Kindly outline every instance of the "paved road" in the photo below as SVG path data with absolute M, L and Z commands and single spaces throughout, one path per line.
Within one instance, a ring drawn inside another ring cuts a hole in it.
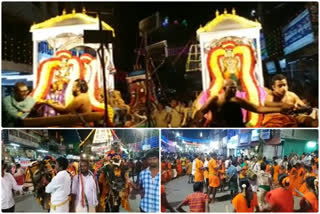
M 172 207 L 176 207 L 187 195 L 193 192 L 192 185 L 187 183 L 188 182 L 188 178 L 187 176 L 183 176 L 169 182 L 169 183 L 165 184 L 165 189 L 168 201 L 170 203 Z M 221 193 L 219 191 L 216 195 L 216 201 L 214 204 L 210 204 L 210 212 L 233 212 L 233 207 L 231 203 L 230 193 L 229 191 L 225 191 Z M 301 200 L 297 197 L 294 198 L 295 204 L 295 209 L 299 209 L 299 202 Z M 187 211 L 189 211 L 189 207 L 184 205 L 183 209 Z
M 33 195 L 33 193 L 26 193 L 28 194 L 17 196 L 15 197 L 15 201 L 16 203 L 15 208 L 15 212 L 47 212 L 47 211 L 42 209 L 42 208 L 38 203 Z M 129 200 L 129 201 L 132 211 L 133 212 L 140 212 L 139 207 L 140 199 L 140 195 L 136 195 L 136 198 L 133 200 L 132 201 L 130 197 Z M 120 212 L 128 212 L 122 208 L 120 208 Z

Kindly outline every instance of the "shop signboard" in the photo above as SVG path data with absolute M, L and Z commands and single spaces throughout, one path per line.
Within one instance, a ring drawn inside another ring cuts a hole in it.
M 8 139 L 10 143 L 16 143 L 27 146 L 35 148 L 38 148 L 39 146 L 39 144 L 35 142 L 28 140 L 30 139 L 25 139 L 12 135 L 9 134 Z
M 144 144 L 146 145 L 142 145 L 142 150 L 145 151 L 146 150 L 150 150 L 151 149 L 151 145 L 149 144 Z
M 20 161 L 19 161 L 22 168 L 24 168 L 24 169 L 31 165 L 31 163 L 30 159 L 20 159 Z
M 91 147 L 91 151 L 94 153 L 106 153 L 104 152 L 109 151 L 110 147 L 104 144 L 102 144 L 98 146 L 93 146 Z
M 247 133 L 241 133 L 240 138 L 240 139 L 239 143 L 242 144 L 247 144 L 251 142 L 249 136 L 250 138 L 250 132 L 245 132 Z
M 252 129 L 251 138 L 252 143 L 254 141 L 258 141 L 259 139 L 259 134 L 260 136 L 259 130 L 255 130 L 257 129 L 253 130 Z
M 237 148 L 239 137 L 238 139 L 238 135 L 234 135 L 236 136 L 231 137 L 227 144 L 227 148 L 229 149 L 233 149 Z
M 271 131 L 269 129 L 266 129 L 262 130 L 262 138 L 265 140 L 270 139 L 271 135 Z
M 227 135 L 228 139 L 230 139 L 238 133 L 235 132 L 237 131 L 233 129 L 229 129 L 228 131 L 227 129 Z
M 312 24 L 310 18 L 310 14 L 308 9 L 306 9 L 300 14 L 286 26 L 283 28 L 284 46 L 284 51 L 285 55 L 286 55 L 295 51 L 305 46 L 314 42 L 315 41 L 313 32 L 312 28 Z

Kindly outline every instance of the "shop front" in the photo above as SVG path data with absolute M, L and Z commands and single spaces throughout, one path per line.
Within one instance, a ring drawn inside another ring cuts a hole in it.
M 288 156 L 292 153 L 297 153 L 299 156 L 303 154 L 304 153 L 310 153 L 314 152 L 318 150 L 318 143 L 316 140 L 312 141 L 307 140 L 291 139 L 286 138 L 282 140 L 283 142 L 283 149 L 282 156 L 286 155 Z
M 238 142 L 239 138 L 238 135 L 235 135 L 233 136 L 228 140 L 227 145 L 227 155 L 228 157 L 232 155 L 233 156 L 237 156 L 237 150 Z

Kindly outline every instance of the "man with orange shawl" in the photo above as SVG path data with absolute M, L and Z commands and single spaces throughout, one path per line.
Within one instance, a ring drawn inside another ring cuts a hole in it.
M 306 172 L 304 176 L 303 183 L 299 189 L 299 193 L 300 191 L 303 195 L 304 194 L 308 192 L 307 184 L 306 181 L 308 177 L 316 177 L 316 174 L 312 172 L 312 167 L 310 166 L 305 166 Z
M 297 172 L 297 176 L 296 181 L 294 185 L 293 193 L 295 196 L 299 196 L 298 192 L 294 189 L 299 190 L 303 183 L 304 176 L 305 172 L 304 168 L 300 163 L 296 163 Z
M 71 192 L 72 196 L 71 209 L 72 210 L 76 212 L 96 212 L 96 208 L 98 204 L 99 185 L 95 175 L 89 170 L 89 161 L 86 159 L 82 159 L 80 163 L 80 172 L 76 175 L 73 177 L 72 184 L 72 188 Z
M 278 183 L 278 177 L 280 169 L 280 167 L 276 161 L 274 161 L 273 170 L 273 181 L 276 186 Z
M 195 162 L 195 169 L 194 182 L 203 182 L 204 180 L 204 175 L 203 168 L 204 170 L 203 165 L 204 165 L 202 160 L 200 159 L 198 154 L 196 154 L 195 157 L 196 157 Z
M 210 159 L 208 164 L 209 174 L 209 186 L 210 188 L 208 196 L 209 194 L 209 198 L 211 194 L 213 195 L 212 202 L 215 203 L 215 197 L 217 189 L 220 185 L 220 183 L 218 175 L 218 166 L 216 160 L 217 156 L 216 153 L 212 153 L 211 155 L 211 159 Z M 211 200 L 211 198 L 209 201 L 210 204 Z
M 178 157 L 176 161 L 176 165 L 177 175 L 178 177 L 182 175 L 182 163 L 180 159 L 180 157 Z
M 318 213 L 319 209 L 318 194 L 318 179 L 315 177 L 311 176 L 306 179 L 306 183 L 308 190 L 308 192 L 304 194 L 300 202 L 300 208 L 299 212 L 314 212 Z

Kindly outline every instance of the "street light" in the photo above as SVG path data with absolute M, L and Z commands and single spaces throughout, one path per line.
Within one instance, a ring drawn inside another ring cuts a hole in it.
M 311 141 L 307 142 L 307 147 L 310 148 L 314 148 L 315 147 L 317 143 L 314 141 Z
M 11 144 L 14 148 L 19 147 L 21 146 L 19 145 L 14 143 L 10 143 L 10 146 Z

